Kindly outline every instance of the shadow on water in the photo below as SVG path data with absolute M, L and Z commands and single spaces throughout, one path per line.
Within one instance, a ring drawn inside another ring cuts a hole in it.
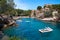
M 41 39 L 42 40 L 49 40 L 49 39 L 51 36 L 52 32 L 41 33 L 40 31 Z
M 60 22 L 56 22 L 56 26 L 59 30 L 60 28 Z
M 45 33 L 40 33 L 41 35 L 41 37 L 49 37 L 52 32 L 49 32 Z

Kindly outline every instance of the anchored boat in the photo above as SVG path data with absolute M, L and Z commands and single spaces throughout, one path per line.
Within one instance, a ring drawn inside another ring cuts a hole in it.
M 38 30 L 42 33 L 49 32 L 53 31 L 53 29 L 49 27 L 45 27 L 47 28 L 41 29 Z

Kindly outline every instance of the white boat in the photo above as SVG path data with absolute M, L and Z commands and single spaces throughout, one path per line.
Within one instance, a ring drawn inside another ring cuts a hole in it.
M 45 27 L 47 28 L 41 29 L 38 30 L 42 33 L 49 32 L 53 31 L 53 29 L 49 27 Z
M 17 20 L 18 22 L 22 22 L 22 20 Z
M 27 22 L 31 22 L 29 21 L 24 21 Z

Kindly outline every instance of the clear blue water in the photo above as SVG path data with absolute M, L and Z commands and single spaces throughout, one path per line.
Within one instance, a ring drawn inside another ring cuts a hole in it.
M 43 22 L 43 21 L 32 18 L 22 18 L 22 20 L 21 18 L 22 22 L 17 21 L 15 22 L 19 25 L 16 27 L 11 27 L 4 30 L 4 34 L 10 36 L 14 36 L 14 35 L 21 38 L 21 40 L 24 40 L 25 37 L 27 40 L 60 40 L 60 23 L 56 23 L 54 26 L 52 23 Z M 39 29 L 45 28 L 46 27 L 50 27 L 54 30 L 52 32 L 46 33 L 41 33 L 40 34 Z M 31 21 L 29 22 L 24 22 L 26 21 Z

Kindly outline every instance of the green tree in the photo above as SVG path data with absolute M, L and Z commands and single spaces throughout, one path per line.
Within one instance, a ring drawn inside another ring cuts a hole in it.
M 41 8 L 43 7 L 39 6 L 38 5 L 37 10 L 41 10 Z
M 52 7 L 53 9 L 57 9 L 59 12 L 60 14 L 60 4 L 53 4 Z
M 24 10 L 24 15 L 26 16 L 30 16 L 31 14 L 31 10 Z
M 6 2 L 7 4 L 6 0 L 0 0 L 0 13 L 2 13 L 6 11 L 7 9 L 6 10 L 7 5 Z
M 0 0 L 0 13 L 10 13 L 13 9 L 14 11 L 14 5 L 15 5 L 13 0 Z
M 19 9 L 15 9 L 15 12 L 17 12 L 17 15 L 21 15 L 23 12 L 23 10 Z

